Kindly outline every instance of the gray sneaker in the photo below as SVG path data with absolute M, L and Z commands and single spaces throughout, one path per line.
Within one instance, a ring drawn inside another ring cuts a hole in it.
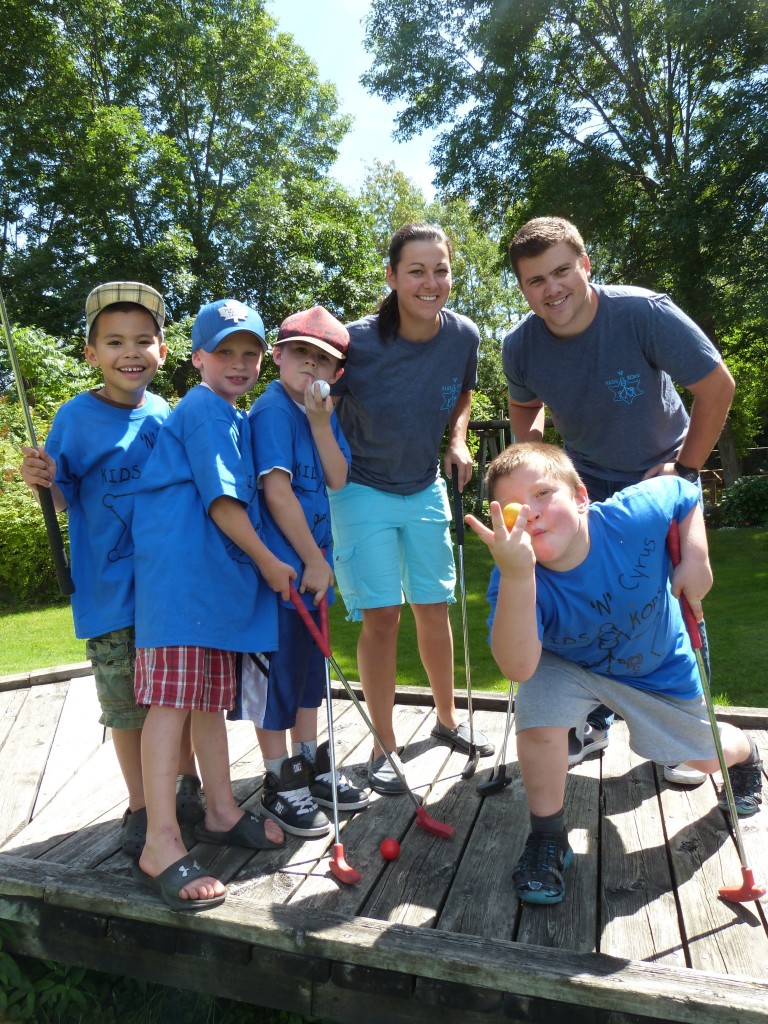
M 470 750 L 470 730 L 468 722 L 462 722 L 454 729 L 445 726 L 438 719 L 431 732 L 432 736 L 447 743 L 457 750 L 468 754 Z M 478 754 L 482 757 L 492 756 L 495 751 L 495 747 L 481 731 L 474 729 L 474 743 Z
M 382 753 L 379 757 L 375 758 L 372 754 L 367 767 L 368 782 L 372 789 L 379 793 L 386 795 L 395 795 L 405 793 L 407 789 L 396 773 L 386 755 Z M 404 775 L 404 769 L 397 752 L 392 752 L 389 756 Z
M 582 762 L 586 757 L 607 747 L 609 740 L 609 729 L 597 730 L 587 723 L 584 728 L 583 740 L 579 737 L 575 728 L 569 729 L 568 740 L 568 766 L 572 767 Z
M 707 777 L 705 773 L 693 768 L 686 763 L 680 763 L 676 764 L 663 766 L 663 773 L 666 781 L 674 784 L 686 786 L 695 786 L 699 785 L 705 781 Z

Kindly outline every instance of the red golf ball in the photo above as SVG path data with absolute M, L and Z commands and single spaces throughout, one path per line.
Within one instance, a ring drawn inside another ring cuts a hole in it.
M 398 841 L 392 838 L 385 838 L 380 845 L 380 852 L 385 860 L 394 860 L 399 856 L 400 848 Z

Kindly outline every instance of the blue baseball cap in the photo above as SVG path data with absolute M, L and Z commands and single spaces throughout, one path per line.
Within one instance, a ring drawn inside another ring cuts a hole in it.
M 193 352 L 201 348 L 207 352 L 213 352 L 227 336 L 238 331 L 245 331 L 257 336 L 265 352 L 268 351 L 263 322 L 257 311 L 241 302 L 233 299 L 222 299 L 207 304 L 201 307 L 193 324 L 191 336 Z

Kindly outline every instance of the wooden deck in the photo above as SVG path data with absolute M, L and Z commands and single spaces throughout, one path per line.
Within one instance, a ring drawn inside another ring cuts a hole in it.
M 454 839 L 441 840 L 416 827 L 409 799 L 373 797 L 369 809 L 345 821 L 342 836 L 348 862 L 363 875 L 358 886 L 345 886 L 329 875 L 327 860 L 331 839 L 300 841 L 290 836 L 283 851 L 257 853 L 199 845 L 194 854 L 230 884 L 225 905 L 197 916 L 174 913 L 130 878 L 128 859 L 119 851 L 119 823 L 125 804 L 114 751 L 98 722 L 93 680 L 80 668 L 0 681 L 0 918 L 14 923 L 15 950 L 351 1024 L 507 1021 L 625 1024 L 630 1021 L 768 1022 L 768 933 L 765 905 L 721 902 L 717 887 L 741 881 L 736 851 L 710 781 L 695 789 L 672 788 L 629 750 L 624 723 L 616 723 L 605 756 L 571 770 L 566 804 L 575 854 L 565 901 L 557 907 L 522 907 L 512 893 L 511 872 L 527 834 L 527 815 L 511 737 L 507 759 L 514 782 L 501 793 L 480 799 L 474 783 L 487 777 L 493 759 L 483 759 L 474 781 L 459 778 L 466 759 L 429 738 L 435 715 L 422 693 L 402 693 L 395 715 L 409 777 L 425 801 L 429 814 L 456 827 Z M 255 809 L 264 769 L 250 724 L 230 725 L 233 787 L 240 803 Z M 353 704 L 335 700 L 337 754 L 348 774 L 362 782 L 371 742 Z M 768 875 L 768 811 L 742 822 L 750 864 L 760 878 Z M 505 697 L 475 694 L 475 723 L 498 743 L 503 733 Z M 752 729 L 768 764 L 768 709 L 729 709 L 729 719 Z M 385 863 L 377 848 L 386 835 L 401 841 L 401 857 Z

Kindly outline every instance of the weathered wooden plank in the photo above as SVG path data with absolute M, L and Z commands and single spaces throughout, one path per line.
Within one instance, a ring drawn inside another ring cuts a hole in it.
M 99 723 L 100 708 L 93 677 L 81 677 L 61 686 L 66 686 L 66 696 L 52 745 L 43 773 L 40 786 L 32 813 L 33 818 L 54 797 L 75 773 L 105 741 L 105 728 Z
M 7 859 L 5 877 L 0 880 L 0 916 L 8 918 L 15 896 L 25 896 L 44 885 L 44 902 L 59 908 L 163 925 L 182 932 L 203 933 L 266 948 L 449 982 L 457 981 L 457 972 L 481 988 L 630 1013 L 648 1013 L 661 1019 L 708 1024 L 764 1024 L 768 1018 L 768 985 L 764 982 L 689 969 L 679 970 L 666 965 L 642 963 L 596 954 L 580 954 L 385 923 L 365 918 L 350 921 L 337 914 L 323 913 L 308 919 L 303 910 L 291 907 L 261 908 L 235 898 L 204 915 L 177 915 L 136 892 L 130 881 L 98 872 L 73 872 L 61 866 Z
M 505 758 L 507 777 L 513 781 L 499 792 L 482 798 L 471 833 L 437 924 L 438 929 L 467 934 L 511 939 L 515 928 L 519 904 L 513 892 L 511 875 L 516 859 L 514 852 L 524 839 L 522 823 L 528 823 L 528 812 L 516 757 L 515 737 L 511 733 Z M 484 729 L 498 746 L 503 740 L 504 715 L 495 714 L 495 725 L 483 717 Z M 481 760 L 478 772 L 472 781 L 475 785 L 488 780 L 495 758 Z
M 51 684 L 26 690 L 26 699 L 17 716 L 12 730 L 0 752 L 0 777 L 4 781 L 0 790 L 0 843 L 29 821 L 39 787 L 41 774 L 51 746 L 67 689 Z
M 612 728 L 610 744 L 603 762 L 604 815 L 601 832 L 602 863 L 601 952 L 639 960 L 651 960 L 685 966 L 685 959 L 665 842 L 653 764 L 631 752 L 627 728 L 623 725 L 619 728 Z
M 106 819 L 111 821 L 115 848 L 119 845 L 118 823 L 125 805 L 124 785 L 112 744 L 108 742 L 99 747 L 30 823 L 3 846 L 4 853 L 9 851 L 31 857 L 40 857 L 62 845 L 70 837 L 74 837 L 68 850 L 59 854 L 79 863 L 78 846 L 90 847 L 92 839 L 87 830 L 95 822 Z M 81 831 L 85 831 L 85 836 L 77 837 Z
M 27 697 L 27 689 L 14 689 L 0 693 L 0 749 L 4 745 L 16 721 L 18 715 Z
M 719 898 L 718 889 L 722 884 L 740 884 L 741 876 L 736 849 L 730 837 L 723 813 L 716 806 L 714 784 L 708 780 L 699 787 L 682 789 L 662 782 L 661 793 L 672 869 L 683 919 L 683 926 L 691 964 L 700 969 L 763 977 L 768 973 L 768 942 L 762 917 L 754 904 L 727 903 Z
M 388 866 L 362 909 L 364 916 L 422 927 L 434 927 L 447 897 L 468 837 L 474 826 L 482 801 L 477 793 L 475 779 L 463 780 L 460 774 L 467 762 L 467 754 L 455 752 L 428 737 L 435 720 L 431 717 L 424 725 L 424 733 L 416 737 L 411 749 L 415 752 L 421 746 L 424 752 L 406 764 L 412 777 L 416 772 L 416 782 L 437 779 L 424 802 L 428 815 L 455 828 L 455 834 L 449 840 L 436 836 L 417 826 L 411 827 L 402 842 L 400 856 Z M 475 724 L 480 731 L 494 731 L 490 712 L 474 713 Z
M 566 822 L 574 858 L 566 874 L 566 896 L 562 903 L 546 907 L 528 904 L 522 905 L 518 930 L 515 938 L 519 941 L 543 946 L 575 949 L 581 952 L 595 951 L 599 907 L 598 846 L 600 803 L 600 782 L 602 757 L 593 755 L 569 771 L 565 799 Z M 513 867 L 519 857 L 529 830 L 527 814 L 521 824 L 521 834 L 514 852 Z

